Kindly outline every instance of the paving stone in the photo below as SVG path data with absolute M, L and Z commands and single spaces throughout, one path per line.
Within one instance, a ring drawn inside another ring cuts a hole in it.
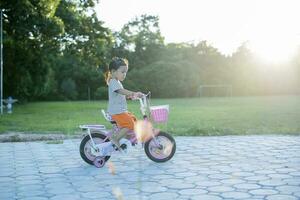
M 256 175 L 258 176 L 253 176 L 245 177 L 244 179 L 251 181 L 262 181 L 270 179 L 266 176 L 262 175 Z
M 17 191 L 29 191 L 38 190 L 42 190 L 43 188 L 43 186 L 41 185 L 37 185 L 33 184 L 35 185 L 26 185 L 17 187 Z
M 42 197 L 38 196 L 36 197 L 32 197 L 18 198 L 18 200 L 20 199 L 21 200 L 48 200 L 48 198 L 46 197 Z
M 13 183 L 15 179 L 11 177 L 0 177 L 0 183 L 10 183 L 8 182 Z
M 281 192 L 279 193 L 286 194 L 291 194 L 295 192 L 299 192 L 300 190 L 300 186 L 279 186 L 275 188 L 279 191 Z
M 5 177 L 14 175 L 15 171 L 12 169 L 2 169 L 0 172 L 0 177 Z
M 235 188 L 240 189 L 244 189 L 248 190 L 261 188 L 261 186 L 257 184 L 241 183 L 243 184 L 238 184 L 234 185 Z
M 45 188 L 48 189 L 63 188 L 67 188 L 72 186 L 71 183 L 61 182 L 57 183 L 51 183 L 45 184 Z
M 233 191 L 234 189 L 234 188 L 226 186 L 216 186 L 212 187 L 208 187 L 207 190 L 210 192 L 217 192 L 219 193 Z
M 265 199 L 270 200 L 298 200 L 298 198 L 294 196 L 286 195 L 273 195 L 269 196 Z
M 182 195 L 189 195 L 193 196 L 197 195 L 196 196 L 201 194 L 205 194 L 209 192 L 208 191 L 201 189 L 182 189 L 184 190 L 180 190 L 179 193 Z
M 167 188 L 160 185 L 155 182 L 142 182 L 140 185 L 139 190 L 143 192 L 155 193 L 158 192 L 163 192 L 167 191 Z
M 268 174 L 273 174 L 277 172 L 273 170 L 269 170 L 265 169 L 266 170 L 256 170 L 255 173 L 258 174 L 263 174 L 267 175 Z
M 135 200 L 164 199 L 178 199 L 183 200 L 202 199 L 222 199 L 226 200 L 233 199 L 282 199 L 287 200 L 300 198 L 300 141 L 300 137 L 288 136 L 223 136 L 221 137 L 176 137 L 177 150 L 173 159 L 165 163 L 154 163 L 146 157 L 142 148 L 133 149 L 129 154 L 117 154 L 112 156 L 110 160 L 115 165 L 115 175 L 111 174 L 106 167 L 99 169 L 85 163 L 80 157 L 78 151 L 80 140 L 65 140 L 63 144 L 57 144 L 49 145 L 43 142 L 11 143 L 0 143 L 0 149 L 1 164 L 0 168 L 0 199 L 12 199 L 16 200 L 25 199 L 55 200 L 62 199 L 87 199 L 115 199 L 111 188 L 120 187 L 125 199 Z
M 99 185 L 82 185 L 84 186 L 77 187 L 76 190 L 80 192 L 89 192 L 96 191 L 100 188 L 98 187 L 102 187 Z
M 163 192 L 161 193 L 156 193 L 149 196 L 149 199 L 156 199 L 165 200 L 176 199 L 179 195 L 175 193 Z
M 19 182 L 17 181 L 32 180 L 41 180 L 41 177 L 38 175 L 29 175 L 25 174 L 27 175 L 21 175 L 16 177 L 16 181 Z
M 208 195 L 205 194 L 201 195 L 193 196 L 189 199 L 194 200 L 222 200 L 222 198 L 216 195 Z
M 6 192 L 2 191 L 4 192 L 0 192 L 0 199 L 3 200 L 10 199 L 14 199 L 16 197 L 16 193 L 14 191 L 8 192 L 9 191 Z
M 195 183 L 196 185 L 201 186 L 207 187 L 212 186 L 216 186 L 221 185 L 221 183 L 217 181 L 211 181 L 207 180 L 209 181 L 203 181 Z
M 126 188 L 128 189 L 122 189 L 123 195 L 126 197 L 127 196 L 132 195 L 136 195 L 143 192 L 144 194 L 144 192 L 148 192 L 149 191 L 145 191 L 138 189 L 132 189 Z M 149 187 L 150 192 L 149 193 L 153 192 L 156 190 L 152 191 L 154 190 L 151 191 Z M 160 190 L 163 191 L 167 191 L 165 190 Z M 122 186 L 120 187 L 122 188 Z
M 174 177 L 171 175 L 156 175 L 151 177 L 153 178 L 151 179 L 159 180 L 170 179 Z M 189 180 L 191 177 L 188 177 Z
M 266 175 L 274 179 L 282 179 L 291 178 L 293 177 L 287 174 L 280 174 L 276 173 L 278 174 L 270 174 Z
M 207 176 L 211 179 L 220 179 L 221 180 L 228 179 L 232 178 L 232 176 L 227 174 L 214 174 Z
M 185 189 L 194 188 L 195 186 L 194 184 L 186 183 L 179 184 L 173 183 L 175 184 L 171 183 L 168 185 L 164 187 L 166 187 L 172 189 L 176 189 L 180 190 L 181 189 Z
M 54 184 L 55 183 L 68 183 L 70 180 L 67 179 L 67 177 L 55 177 L 51 178 L 47 178 L 42 181 L 47 184 L 50 183 Z
M 294 196 L 298 197 L 300 200 L 300 191 L 296 191 L 298 192 L 294 192 Z
M 277 190 L 271 189 L 256 189 L 254 190 L 250 190 L 249 192 L 254 195 L 270 195 L 277 194 L 278 192 Z
M 29 197 L 40 196 L 44 196 L 42 195 L 46 192 L 43 190 L 28 190 L 30 191 L 25 191 L 17 192 L 17 196 L 20 197 Z
M 252 195 L 247 194 L 249 193 L 243 192 L 223 192 L 225 193 L 221 194 L 222 197 L 227 198 L 242 199 L 248 198 Z
M 294 176 L 299 176 L 300 178 L 300 171 L 296 171 L 298 172 L 293 172 L 289 173 L 289 175 Z
M 300 186 L 300 176 L 299 178 L 297 177 L 295 178 L 283 179 L 283 182 L 289 185 L 291 185 Z
M 149 197 L 147 196 L 133 195 L 127 195 L 129 196 L 125 196 L 124 199 L 125 199 L 128 200 L 126 199 L 131 200 L 149 200 Z M 112 198 L 108 198 L 111 199 L 117 199 L 114 197 Z
M 56 195 L 53 197 L 49 199 L 52 200 L 63 200 L 61 199 L 66 200 L 80 200 L 81 198 L 79 194 L 63 194 L 61 195 Z
M 286 173 L 293 172 L 297 172 L 297 170 L 292 168 L 288 168 L 287 167 L 278 169 L 275 170 L 279 173 Z
M 238 184 L 246 182 L 245 180 L 234 178 L 230 179 L 221 180 L 219 181 L 223 184 L 230 185 Z
M 232 174 L 234 177 L 250 177 L 256 175 L 252 172 L 236 172 Z
M 103 199 L 110 199 L 107 197 L 111 197 L 112 196 L 110 192 L 102 191 L 96 191 L 98 192 L 92 191 L 94 192 L 87 192 L 81 193 L 81 195 L 85 200 L 85 198 L 94 199 L 100 200 Z
M 197 175 L 197 173 L 191 172 L 181 172 L 183 173 L 179 173 L 173 174 L 177 177 L 193 177 Z
M 67 188 L 55 188 L 45 189 L 47 193 L 52 194 L 50 195 L 54 195 L 67 194 L 74 193 L 77 191 L 74 189 L 69 187 Z
M 263 186 L 279 186 L 287 184 L 282 180 L 280 179 L 268 179 L 270 180 L 260 181 L 259 180 L 259 184 Z
M 218 165 L 216 166 L 212 166 L 211 169 L 213 170 L 217 170 L 223 172 L 233 172 L 236 170 L 232 168 L 227 165 Z

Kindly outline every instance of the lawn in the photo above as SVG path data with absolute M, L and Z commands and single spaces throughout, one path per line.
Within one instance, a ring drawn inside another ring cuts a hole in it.
M 167 125 L 160 125 L 161 128 L 170 132 L 174 135 L 221 135 L 236 134 L 240 135 L 249 134 L 295 134 L 300 135 L 300 96 L 269 96 L 265 97 L 229 97 L 221 98 L 217 97 L 211 98 L 164 99 L 151 99 L 152 105 L 170 104 L 170 110 L 169 121 Z M 23 105 L 15 104 L 13 114 L 5 114 L 0 117 L 0 133 L 13 132 L 11 131 L 34 133 L 54 133 L 75 134 L 79 132 L 78 124 L 103 124 L 110 128 L 110 124 L 105 121 L 100 112 L 100 108 L 106 108 L 107 101 L 71 101 L 67 102 L 42 102 L 28 103 Z M 129 110 L 140 117 L 139 109 L 139 105 L 137 101 L 128 101 Z

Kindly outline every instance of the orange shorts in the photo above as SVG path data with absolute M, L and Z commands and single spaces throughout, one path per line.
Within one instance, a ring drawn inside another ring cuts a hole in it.
M 138 120 L 136 118 L 132 113 L 128 112 L 124 112 L 124 113 L 113 115 L 111 116 L 114 121 L 116 121 L 117 124 L 119 128 L 128 128 L 130 130 L 134 130 L 134 126 L 136 121 Z

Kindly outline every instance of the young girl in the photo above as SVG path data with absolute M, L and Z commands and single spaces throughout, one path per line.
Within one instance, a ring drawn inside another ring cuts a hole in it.
M 128 60 L 116 57 L 110 62 L 108 71 L 106 74 L 106 80 L 108 87 L 109 99 L 108 108 L 108 112 L 121 130 L 120 130 L 119 134 L 113 134 L 112 138 L 112 142 L 119 148 L 120 146 L 119 142 L 121 138 L 125 137 L 128 131 L 134 130 L 134 126 L 136 121 L 136 117 L 132 113 L 128 112 L 127 107 L 126 97 L 133 98 L 142 97 L 144 93 L 138 92 L 134 92 L 123 88 L 121 81 L 125 79 L 128 68 Z

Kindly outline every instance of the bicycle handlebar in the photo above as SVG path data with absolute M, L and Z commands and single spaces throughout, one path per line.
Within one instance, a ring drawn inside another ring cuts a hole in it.
M 140 109 L 143 115 L 145 116 L 146 115 L 146 111 L 147 107 L 145 106 L 148 106 L 147 101 L 147 97 L 150 96 L 151 93 L 149 91 L 147 94 L 143 95 L 144 96 L 140 98 L 136 98 L 139 100 L 141 106 Z

